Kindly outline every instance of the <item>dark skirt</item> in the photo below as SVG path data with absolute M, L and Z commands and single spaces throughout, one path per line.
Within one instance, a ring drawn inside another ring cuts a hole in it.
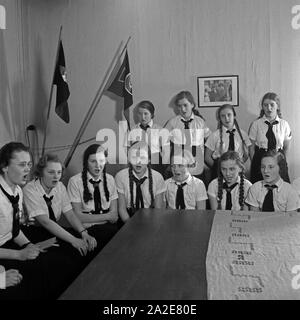
M 9 287 L 0 290 L 0 300 L 37 300 L 48 299 L 51 295 L 48 289 L 47 284 L 47 274 L 44 268 L 46 256 L 46 254 L 40 254 L 36 259 L 32 260 L 21 261 L 17 260 L 9 259 L 0 259 L 0 265 L 4 267 L 7 272 L 10 269 L 17 269 L 22 276 L 22 281 L 18 285 Z M 4 244 L 0 249 L 5 249 L 20 250 L 20 248 L 11 240 Z
M 104 224 L 96 224 L 92 226 L 87 229 L 88 233 L 96 239 L 97 243 L 97 247 L 94 251 L 94 255 L 95 255 L 105 246 L 109 243 L 109 242 L 119 230 L 118 225 L 117 223 L 111 224 L 113 223 L 106 223 Z
M 251 162 L 251 172 L 250 181 L 253 183 L 263 180 L 263 178 L 261 172 L 261 160 L 266 151 L 265 149 L 261 149 L 256 146 L 255 148 L 255 152 L 253 158 Z M 280 175 L 282 179 L 286 182 L 290 183 L 290 180 L 288 172 L 288 167 L 285 156 L 284 152 L 281 148 L 277 151 L 282 153 L 284 157 L 284 161 L 280 167 Z
M 8 259 L 0 259 L 0 265 L 4 266 L 5 270 L 14 269 L 18 270 L 23 277 L 22 281 L 17 285 L 0 291 L 0 300 L 38 300 L 55 299 L 61 291 L 57 291 L 58 287 L 65 289 L 67 284 L 65 279 L 61 278 L 59 272 L 57 275 L 55 268 L 52 269 L 55 265 L 52 254 L 48 251 L 44 253 L 41 253 L 36 259 L 23 261 Z M 20 247 L 11 240 L 4 244 L 1 248 L 4 249 L 20 250 Z M 61 269 L 64 264 L 64 258 L 61 256 L 59 263 Z
M 210 176 L 210 181 L 211 181 L 218 177 L 218 173 L 219 167 L 218 169 L 219 163 L 219 158 L 215 159 L 214 158 L 214 163 L 210 170 L 211 175 Z
M 71 245 L 71 244 L 60 239 L 56 239 L 59 246 L 53 246 L 45 250 L 48 251 L 44 254 L 45 258 L 43 267 L 47 275 L 47 287 L 48 297 L 57 299 L 76 278 L 93 258 L 97 252 L 90 252 L 85 256 L 81 256 L 80 252 Z M 28 239 L 34 243 L 40 242 L 54 237 L 55 236 L 42 227 L 32 226 L 23 226 L 22 231 Z M 73 230 L 67 230 L 67 231 L 76 237 L 80 236 Z

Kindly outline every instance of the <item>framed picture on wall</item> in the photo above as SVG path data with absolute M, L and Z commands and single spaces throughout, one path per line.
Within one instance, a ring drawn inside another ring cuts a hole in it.
M 224 104 L 229 104 L 235 106 L 239 106 L 239 88 L 238 75 L 233 75 L 229 76 L 215 76 L 197 77 L 198 99 L 198 107 L 218 107 Z

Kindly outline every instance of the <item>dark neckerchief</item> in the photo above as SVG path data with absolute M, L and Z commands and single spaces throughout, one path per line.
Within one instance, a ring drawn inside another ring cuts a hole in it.
M 13 218 L 12 233 L 12 237 L 14 238 L 18 236 L 20 231 L 20 227 L 19 206 L 19 194 L 18 194 L 15 196 L 13 196 L 7 193 L 1 184 L 0 183 L 0 187 L 3 193 L 7 198 L 10 202 L 13 208 Z

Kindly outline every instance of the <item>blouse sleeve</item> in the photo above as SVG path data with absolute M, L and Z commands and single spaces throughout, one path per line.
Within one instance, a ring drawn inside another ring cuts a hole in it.
M 80 191 L 77 184 L 76 185 L 76 180 L 71 177 L 69 180 L 67 189 L 70 201 L 76 203 L 81 203 L 81 196 Z

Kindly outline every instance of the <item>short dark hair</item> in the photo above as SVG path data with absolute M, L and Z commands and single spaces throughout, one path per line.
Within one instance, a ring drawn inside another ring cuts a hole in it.
M 22 143 L 18 142 L 12 142 L 5 144 L 0 150 L 0 174 L 2 175 L 4 174 L 3 169 L 9 165 L 10 161 L 14 156 L 14 153 L 23 151 L 29 153 L 31 158 L 31 153 L 29 148 Z
M 137 108 L 143 108 L 148 110 L 151 114 L 152 118 L 154 117 L 155 109 L 155 108 L 152 102 L 148 100 L 144 100 L 142 101 L 137 104 Z

